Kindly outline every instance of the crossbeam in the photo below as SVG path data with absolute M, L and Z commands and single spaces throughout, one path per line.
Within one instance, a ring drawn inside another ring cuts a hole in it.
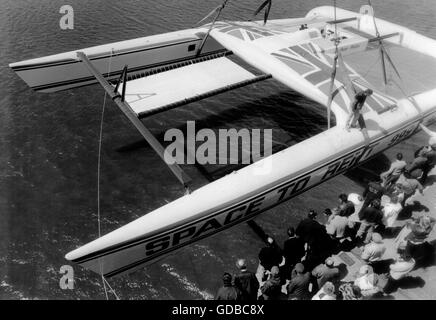
M 83 52 L 77 52 L 77 56 L 84 64 L 90 72 L 96 79 L 111 98 L 125 115 L 132 123 L 154 150 L 158 154 L 181 183 L 186 187 L 191 180 L 191 179 L 176 163 L 170 164 L 166 162 L 165 158 L 171 159 L 171 157 L 159 142 L 153 135 L 144 125 L 129 105 L 122 98 L 96 68 Z M 123 86 L 127 85 L 124 82 Z
M 347 22 L 357 20 L 357 17 L 350 17 L 352 18 L 347 18 L 335 20 L 327 21 L 327 24 L 338 24 Z
M 378 36 L 374 38 L 369 39 L 368 42 L 374 42 L 379 41 L 392 37 L 400 35 L 400 33 L 396 32 L 397 33 L 385 34 L 387 35 Z

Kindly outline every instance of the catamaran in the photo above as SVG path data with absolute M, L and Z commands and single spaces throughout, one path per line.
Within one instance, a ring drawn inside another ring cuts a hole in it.
M 163 159 L 169 155 L 140 119 L 206 98 L 271 78 L 327 108 L 328 128 L 322 132 L 197 189 L 111 232 L 66 254 L 66 259 L 108 277 L 124 274 L 151 263 L 182 247 L 253 218 L 333 177 L 361 164 L 366 160 L 416 133 L 420 124 L 428 125 L 436 120 L 436 41 L 404 27 L 375 17 L 371 4 L 362 6 L 358 13 L 331 6 L 316 7 L 301 18 L 267 20 L 272 0 L 266 0 L 256 12 L 265 9 L 265 18 L 261 21 L 219 21 L 219 17 L 228 0 L 205 17 L 214 21 L 195 28 L 102 45 L 14 63 L 9 65 L 34 91 L 50 93 L 99 83 L 146 140 Z M 361 113 L 366 128 L 346 128 L 355 94 L 370 88 L 374 93 L 367 98 Z M 166 164 L 185 188 L 191 180 L 178 164 Z M 268 164 L 267 174 L 259 174 L 259 168 Z M 330 112 L 335 116 L 335 126 L 330 125 Z

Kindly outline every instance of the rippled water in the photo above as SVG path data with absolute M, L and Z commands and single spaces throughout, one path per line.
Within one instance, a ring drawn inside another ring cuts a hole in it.
M 104 292 L 99 276 L 75 266 L 76 289 L 63 291 L 59 287 L 59 268 L 66 263 L 63 257 L 66 252 L 97 237 L 96 184 L 98 134 L 103 92 L 97 86 L 52 94 L 34 93 L 7 67 L 8 63 L 80 48 L 191 27 L 221 1 L 179 0 L 154 1 L 150 0 L 68 0 L 75 12 L 75 30 L 59 30 L 59 8 L 66 3 L 62 0 L 0 0 L 0 107 L 0 299 L 104 299 Z M 169 127 L 184 127 L 186 120 L 195 120 L 198 128 L 272 128 L 275 146 L 288 145 L 320 130 L 325 125 L 323 108 L 271 80 L 221 95 L 146 119 L 147 126 L 162 140 L 162 133 Z M 120 153 L 119 149 L 142 139 L 112 104 L 107 110 L 105 121 L 102 166 L 102 232 L 106 233 L 180 196 L 182 191 L 177 181 L 150 148 L 143 144 Z M 151 266 L 126 277 L 109 281 L 122 299 L 199 299 L 210 298 L 218 288 L 222 271 L 234 271 L 234 259 L 244 256 L 255 269 L 257 253 L 262 243 L 247 225 L 242 224 L 218 235 L 189 246 Z M 362 190 L 356 178 L 364 170 L 346 176 L 341 176 L 265 213 L 255 220 L 268 232 L 275 235 L 279 242 L 284 240 L 285 226 L 295 224 L 310 206 L 320 210 L 335 203 L 337 194 L 345 190 Z M 432 0 L 385 0 L 373 1 L 378 16 L 407 26 L 436 39 L 436 6 Z M 332 1 L 301 1 L 275 0 L 270 18 L 300 17 L 315 6 L 328 4 Z M 247 19 L 260 0 L 233 0 L 222 16 L 227 19 Z M 186 166 L 186 170 L 199 186 L 207 182 L 194 166 Z M 339 0 L 338 7 L 355 10 L 367 1 Z M 395 149 L 408 150 L 424 139 L 418 135 Z

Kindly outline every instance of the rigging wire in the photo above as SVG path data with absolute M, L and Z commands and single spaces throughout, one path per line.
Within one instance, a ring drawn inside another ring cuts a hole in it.
M 379 41 L 380 47 L 382 54 L 382 63 L 384 63 L 384 56 L 386 56 L 387 61 L 388 61 L 399 80 L 399 83 L 398 83 L 392 79 L 391 79 L 393 83 L 397 86 L 406 98 L 407 99 L 419 110 L 420 108 L 414 98 L 409 95 L 404 88 L 404 82 L 390 55 L 384 45 L 382 40 L 380 39 Z M 373 13 L 373 21 L 376 34 L 377 37 L 380 37 L 380 35 L 376 21 L 375 15 Z M 368 4 L 373 8 L 372 5 L 371 0 L 368 0 Z
M 98 231 L 98 236 L 100 239 L 101 235 L 100 200 L 100 188 L 101 166 L 101 156 L 102 144 L 103 128 L 105 111 L 106 107 L 107 93 L 105 90 L 104 96 L 101 114 L 100 123 L 99 137 L 98 152 L 97 175 L 97 209 Z M 106 300 L 109 300 L 108 292 L 107 287 L 109 288 L 116 298 L 118 300 L 120 300 L 118 296 L 105 278 L 103 274 L 101 260 L 99 260 L 100 272 L 105 293 Z M 112 47 L 111 52 L 109 59 L 108 68 L 108 76 L 111 71 L 111 66 L 113 53 L 113 49 Z
M 331 113 L 331 105 L 333 101 L 333 92 L 334 84 L 336 76 L 338 59 L 339 59 L 338 41 L 339 41 L 337 33 L 337 25 L 335 22 L 335 40 L 334 38 L 335 46 L 335 56 L 333 60 L 333 69 L 331 75 L 330 83 L 329 94 L 327 105 L 327 126 L 329 130 L 331 126 L 331 119 L 330 121 Z M 334 20 L 336 21 L 337 14 L 336 5 L 336 0 L 333 0 L 334 6 Z

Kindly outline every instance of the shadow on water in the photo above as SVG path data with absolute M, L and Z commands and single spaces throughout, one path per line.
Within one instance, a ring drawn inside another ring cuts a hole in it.
M 381 173 L 389 169 L 391 163 L 388 157 L 383 153 L 381 153 L 372 158 L 368 161 L 360 165 L 356 168 L 345 173 L 344 175 L 348 178 L 352 180 L 356 183 L 364 187 L 371 181 L 380 181 L 380 173 Z
M 245 128 L 247 123 L 251 124 L 249 129 L 273 129 L 272 146 L 272 154 L 276 153 L 306 139 L 322 132 L 327 125 L 327 121 L 324 113 L 324 107 L 314 102 L 310 101 L 295 92 L 280 92 L 260 99 L 245 102 L 232 108 L 223 110 L 213 114 L 208 114 L 195 121 L 195 128 L 196 132 L 202 129 L 213 129 L 216 133 L 218 129 L 227 129 L 234 128 L 238 130 Z M 245 154 L 238 158 L 238 164 L 214 165 L 207 164 L 205 165 L 195 164 L 196 168 L 211 182 L 231 172 L 239 169 L 254 162 L 251 150 L 249 155 Z M 133 152 L 140 148 L 148 147 L 147 143 L 142 140 L 118 148 L 117 152 Z M 187 130 L 184 124 L 176 127 L 186 136 Z M 165 145 L 163 131 L 155 137 Z M 242 141 L 238 141 L 239 146 L 238 151 L 242 150 L 241 145 Z M 332 126 L 336 121 L 332 116 Z M 263 141 L 259 141 L 262 147 Z M 197 107 L 193 105 L 188 107 Z

